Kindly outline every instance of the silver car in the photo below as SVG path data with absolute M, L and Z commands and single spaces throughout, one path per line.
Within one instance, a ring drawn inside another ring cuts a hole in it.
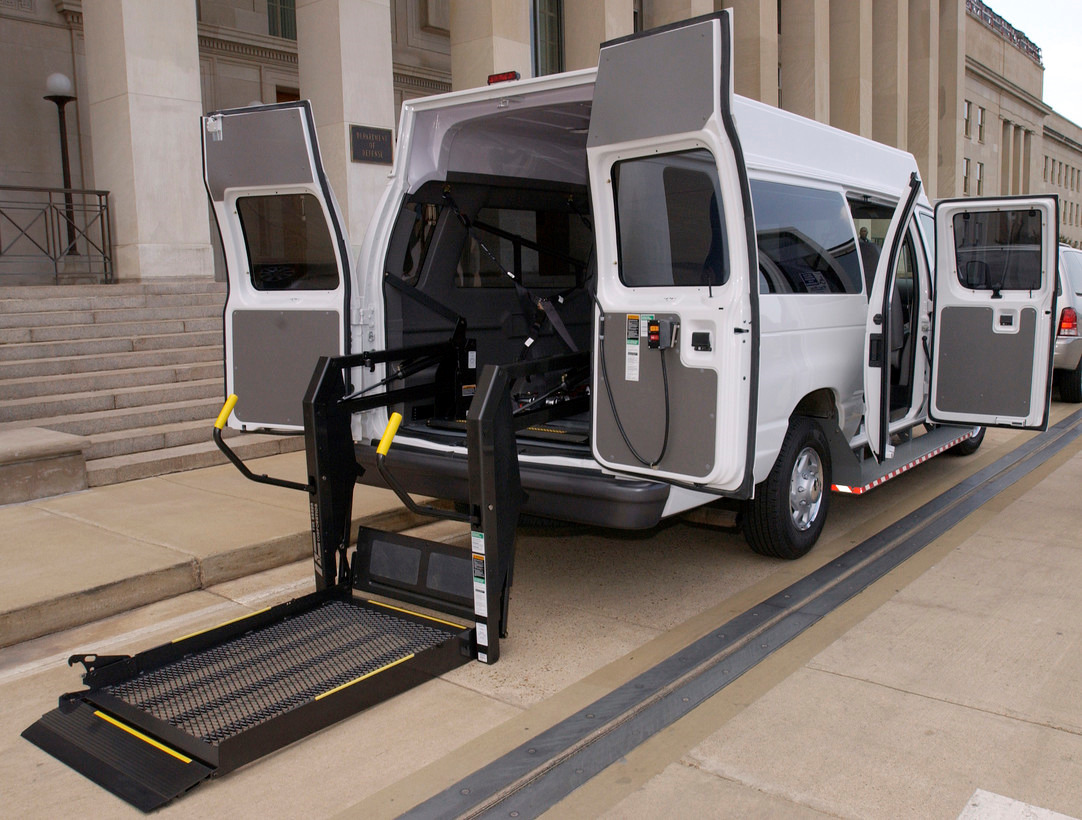
M 1059 313 L 1054 359 L 1054 377 L 1062 400 L 1066 402 L 1082 403 L 1082 337 L 1079 333 L 1079 316 L 1082 311 L 1082 251 L 1061 244 L 1059 257 L 1060 291 L 1057 301 Z

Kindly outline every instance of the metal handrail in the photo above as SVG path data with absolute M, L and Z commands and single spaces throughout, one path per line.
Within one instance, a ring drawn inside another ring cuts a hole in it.
M 52 272 L 54 282 L 59 282 L 61 273 L 99 277 L 102 282 L 112 282 L 114 277 L 112 236 L 109 214 L 109 191 L 99 190 L 30 186 L 0 185 L 0 285 L 6 276 L 25 276 Z

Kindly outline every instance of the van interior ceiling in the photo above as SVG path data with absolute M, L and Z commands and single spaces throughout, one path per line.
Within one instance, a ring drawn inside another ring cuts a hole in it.
M 506 111 L 461 123 L 450 129 L 439 151 L 441 171 L 405 197 L 392 232 L 384 265 L 387 345 L 394 348 L 444 342 L 462 321 L 478 374 L 483 366 L 588 350 L 591 342 L 594 239 L 586 177 L 586 136 L 589 120 L 589 106 L 578 102 L 520 110 L 509 104 Z M 430 436 L 458 436 L 465 430 L 461 403 L 417 400 L 401 407 L 408 429 Z M 562 378 L 533 377 L 514 388 L 517 406 L 586 395 L 589 371 Z M 585 411 L 540 430 L 523 432 L 523 437 L 588 449 L 589 417 Z M 404 386 L 432 379 L 431 372 L 406 377 Z M 532 150 L 523 144 L 540 139 L 545 143 Z

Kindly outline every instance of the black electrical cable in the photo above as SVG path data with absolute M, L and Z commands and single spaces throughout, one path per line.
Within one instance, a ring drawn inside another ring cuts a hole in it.
M 598 308 L 599 314 L 599 356 L 606 393 L 617 428 L 625 444 L 635 459 L 645 466 L 652 468 L 656 468 L 665 456 L 669 439 L 670 423 L 670 403 L 666 360 L 663 350 L 659 350 L 663 380 L 663 389 L 665 413 L 663 440 L 661 450 L 656 459 L 651 461 L 642 457 L 631 442 L 621 422 L 610 385 L 604 349 L 605 334 L 604 330 L 605 318 L 604 310 L 595 294 L 591 294 Z

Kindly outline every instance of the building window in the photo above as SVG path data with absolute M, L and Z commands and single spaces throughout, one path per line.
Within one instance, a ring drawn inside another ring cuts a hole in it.
M 1044 158 L 1043 177 L 1043 181 L 1047 182 L 1048 180 L 1049 162 L 1049 158 L 1046 154 Z
M 984 144 L 985 138 L 985 107 L 977 107 L 977 141 Z
M 965 100 L 963 106 L 963 135 L 968 138 L 971 136 L 971 111 L 972 105 L 969 100 Z
M 984 196 L 984 163 L 980 162 L 976 162 L 976 196 Z
M 533 11 L 533 44 L 534 76 L 542 76 L 563 71 L 562 0 L 534 0 Z
M 272 36 L 293 40 L 297 40 L 296 27 L 296 21 L 295 0 L 267 0 L 268 16 L 268 33 Z
M 643 0 L 633 0 L 633 31 L 637 33 L 644 31 L 643 6 Z
M 963 159 L 963 168 L 962 191 L 964 195 L 968 195 L 970 191 L 970 159 L 967 157 Z

